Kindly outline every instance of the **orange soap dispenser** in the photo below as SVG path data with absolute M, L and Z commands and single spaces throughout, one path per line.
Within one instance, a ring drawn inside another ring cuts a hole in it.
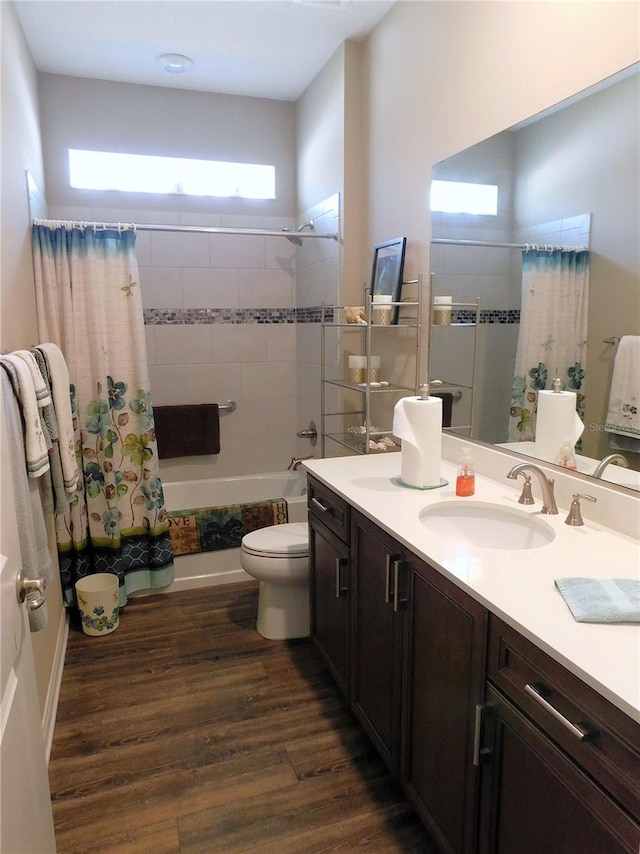
M 467 446 L 463 446 L 461 454 L 456 482 L 456 495 L 463 497 L 473 496 L 475 490 L 475 476 L 474 465 L 471 453 L 471 448 Z

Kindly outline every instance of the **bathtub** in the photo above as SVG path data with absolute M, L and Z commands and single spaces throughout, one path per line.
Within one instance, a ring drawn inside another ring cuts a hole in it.
M 287 500 L 288 522 L 303 522 L 307 520 L 306 499 L 306 477 L 300 472 L 277 472 L 234 477 L 170 482 L 163 482 L 166 509 L 170 511 L 255 502 L 280 497 Z M 252 578 L 240 567 L 240 548 L 234 548 L 186 555 L 179 555 L 174 558 L 175 568 L 175 581 L 162 590 L 166 592 L 245 581 Z

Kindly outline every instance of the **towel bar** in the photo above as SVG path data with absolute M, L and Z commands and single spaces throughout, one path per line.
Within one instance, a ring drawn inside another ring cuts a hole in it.
M 223 411 L 232 412 L 236 410 L 237 406 L 237 402 L 234 400 L 227 400 L 226 404 L 218 404 L 218 410 Z

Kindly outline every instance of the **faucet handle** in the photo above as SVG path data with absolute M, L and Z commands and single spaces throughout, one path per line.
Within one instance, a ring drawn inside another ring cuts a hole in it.
M 535 502 L 532 494 L 531 481 L 531 476 L 523 472 L 524 482 L 521 494 L 517 502 L 524 505 L 533 505 Z
M 584 523 L 581 512 L 580 498 L 581 499 L 587 500 L 593 503 L 597 503 L 597 498 L 589 494 L 573 493 L 569 514 L 565 520 L 565 524 L 572 526 L 582 526 Z

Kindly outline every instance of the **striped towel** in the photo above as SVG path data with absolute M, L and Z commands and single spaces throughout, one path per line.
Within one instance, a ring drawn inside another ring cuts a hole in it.
M 34 355 L 29 350 L 15 350 L 12 355 L 18 356 L 24 360 L 31 374 L 37 401 L 39 407 L 42 408 L 52 403 L 49 388 L 41 372 Z
M 599 579 L 578 577 L 556 579 L 555 583 L 577 621 L 595 623 L 640 622 L 640 581 L 631 579 Z
M 40 482 L 29 478 L 23 464 L 25 453 L 21 406 L 15 392 L 18 388 L 17 377 L 15 384 L 11 375 L 12 365 L 3 359 L 0 371 L 0 387 L 3 401 L 4 417 L 2 427 L 7 438 L 9 461 L 8 466 L 13 488 L 13 501 L 17 523 L 21 562 L 26 579 L 44 578 L 47 582 L 52 579 L 53 567 L 47 544 L 47 531 L 40 498 Z M 28 612 L 31 632 L 38 631 L 46 627 L 48 618 L 46 602 L 38 608 Z
M 76 487 L 79 475 L 75 451 L 75 442 L 70 394 L 70 381 L 68 368 L 64 357 L 60 349 L 53 343 L 39 344 L 38 348 L 45 356 L 52 388 L 53 402 L 55 410 L 59 435 L 59 447 L 66 493 L 72 493 Z
M 2 357 L 2 362 L 14 371 L 17 377 L 17 389 L 24 422 L 24 440 L 27 472 L 29 477 L 38 478 L 50 469 L 48 450 L 45 431 L 42 424 L 34 385 L 30 369 L 22 358 L 14 354 L 7 354 Z

